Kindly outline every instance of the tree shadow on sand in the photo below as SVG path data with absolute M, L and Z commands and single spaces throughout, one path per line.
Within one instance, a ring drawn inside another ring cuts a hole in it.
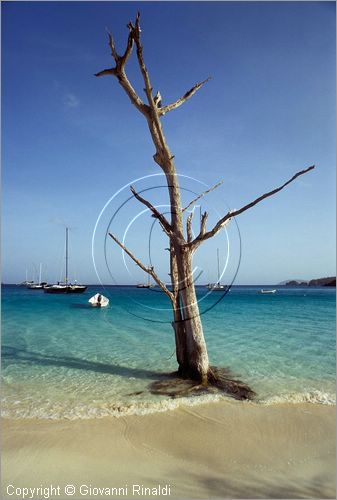
M 284 470 L 271 476 L 265 474 L 257 475 L 256 471 L 247 471 L 243 473 L 238 469 L 230 472 L 226 471 L 220 463 L 212 466 L 208 463 L 202 462 L 197 465 L 199 469 L 198 473 L 193 472 L 188 468 L 183 481 L 179 481 L 176 485 L 172 485 L 172 476 L 180 477 L 181 471 L 172 469 L 170 476 L 165 477 L 163 482 L 171 483 L 173 496 L 181 499 L 198 498 L 217 499 L 331 499 L 336 498 L 335 491 L 334 479 L 331 475 L 315 473 L 306 477 L 298 477 L 295 470 L 291 475 Z M 143 484 L 156 486 L 152 476 L 143 475 L 142 480 Z M 217 474 L 213 473 L 216 468 Z
M 241 478 L 235 481 L 235 477 L 227 477 L 223 474 L 224 478 L 214 477 L 211 475 L 196 475 L 194 480 L 207 490 L 210 498 L 259 498 L 282 499 L 292 498 L 293 499 L 303 499 L 314 498 L 318 499 L 329 498 L 335 498 L 335 490 L 333 478 L 327 474 L 314 474 L 305 478 L 296 477 L 296 470 L 294 475 L 282 473 L 276 474 L 272 477 L 263 475 L 259 478 L 254 474 L 248 472 L 245 477 L 239 476 Z

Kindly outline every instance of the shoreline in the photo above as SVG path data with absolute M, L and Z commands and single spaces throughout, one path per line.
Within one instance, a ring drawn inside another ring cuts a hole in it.
M 62 422 L 103 419 L 108 418 L 121 418 L 133 416 L 143 416 L 177 410 L 181 407 L 196 407 L 209 404 L 211 405 L 220 402 L 227 403 L 240 402 L 228 395 L 224 395 L 219 392 L 207 393 L 203 394 L 172 398 L 167 396 L 162 399 L 157 399 L 138 401 L 101 404 L 95 407 L 91 407 L 82 403 L 74 407 L 70 407 L 61 406 L 58 401 L 53 405 L 49 405 L 48 414 L 38 403 L 35 407 L 33 412 L 31 408 L 28 411 L 18 410 L 17 405 L 13 414 L 6 406 L 6 402 L 2 401 L 1 415 L 2 420 L 15 421 L 31 421 Z M 257 405 L 262 407 L 275 406 L 296 406 L 304 404 L 328 406 L 336 407 L 335 394 L 323 392 L 316 390 L 299 393 L 289 393 L 288 395 L 274 396 L 260 400 L 256 398 L 249 401 L 241 401 L 241 404 Z
M 223 401 L 191 406 L 183 406 L 165 412 L 94 419 L 51 421 L 35 419 L 2 419 L 2 499 L 23 497 L 7 494 L 6 488 L 10 483 L 16 488 L 35 488 L 53 485 L 60 487 L 60 493 L 49 498 L 65 498 L 64 489 L 67 484 L 75 485 L 76 493 L 72 498 L 145 498 L 165 496 L 165 490 L 158 489 L 169 485 L 170 498 L 335 498 L 335 406 L 305 403 L 296 404 L 260 405 Z M 133 493 L 133 485 L 143 486 L 149 490 L 138 490 L 144 494 Z M 148 493 L 156 489 L 158 495 Z

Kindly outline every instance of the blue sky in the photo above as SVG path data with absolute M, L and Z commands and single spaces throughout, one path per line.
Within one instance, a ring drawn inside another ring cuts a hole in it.
M 310 279 L 335 274 L 335 3 L 329 2 L 8 2 L 2 4 L 2 86 L 3 282 L 19 282 L 42 261 L 47 280 L 61 279 L 62 270 L 64 225 L 71 226 L 71 276 L 85 283 L 98 282 L 92 260 L 92 236 L 98 216 L 106 203 L 121 187 L 140 177 L 160 173 L 152 158 L 154 151 L 144 120 L 132 106 L 115 78 L 94 78 L 94 72 L 113 65 L 107 44 L 106 26 L 112 31 L 118 48 L 123 52 L 127 35 L 126 25 L 140 9 L 144 55 L 155 89 L 160 89 L 164 104 L 174 101 L 197 82 L 211 76 L 211 80 L 188 103 L 163 118 L 167 140 L 175 156 L 177 171 L 198 181 L 182 178 L 182 187 L 196 192 L 206 189 L 199 181 L 210 186 L 223 179 L 223 185 L 202 202 L 202 208 L 210 210 L 210 223 L 229 208 L 237 208 L 285 181 L 297 171 L 316 163 L 316 170 L 301 178 L 279 194 L 237 218 L 242 244 L 241 264 L 236 279 L 237 284 L 275 283 L 290 278 Z M 220 248 L 222 268 L 227 257 L 227 239 L 225 233 L 205 245 L 196 257 L 196 264 L 203 273 L 200 283 L 214 280 L 216 276 L 216 248 Z M 97 268 L 103 281 L 110 280 L 104 260 L 104 232 L 115 210 L 129 195 L 125 189 L 108 206 L 98 224 L 94 247 Z M 148 236 L 153 219 L 142 213 L 131 226 L 125 241 L 137 255 L 147 261 Z M 130 275 L 126 270 L 114 242 L 107 241 L 106 250 L 110 271 L 117 283 L 134 283 L 145 278 L 129 261 Z M 167 280 L 167 244 L 159 229 L 154 227 L 151 255 L 160 275 Z M 228 230 L 230 254 L 223 282 L 231 281 L 238 263 L 239 241 L 236 227 L 233 223 Z M 121 239 L 131 219 L 143 209 L 132 200 L 114 219 L 111 228 Z M 140 95 L 145 98 L 134 54 L 127 66 L 128 74 Z M 168 198 L 161 187 L 147 193 L 153 202 L 164 205 Z M 160 186 L 163 180 L 157 176 L 139 182 L 138 188 Z M 186 203 L 192 195 L 185 190 L 183 196 Z

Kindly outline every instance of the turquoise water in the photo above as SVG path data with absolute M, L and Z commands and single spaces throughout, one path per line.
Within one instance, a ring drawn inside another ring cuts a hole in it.
M 101 289 L 95 285 L 80 295 L 51 295 L 14 286 L 4 286 L 2 292 L 2 411 L 4 416 L 12 418 L 83 418 L 163 411 L 183 403 L 195 404 L 206 399 L 216 399 L 221 396 L 210 395 L 195 399 L 169 400 L 163 396 L 151 395 L 149 385 L 165 373 L 176 370 L 174 342 L 169 305 L 165 296 L 155 290 L 139 289 L 132 287 L 107 287 L 103 292 L 110 300 L 109 308 L 95 309 L 87 306 L 88 299 Z M 218 305 L 202 316 L 204 328 L 211 364 L 228 367 L 257 392 L 257 403 L 274 404 L 286 401 L 293 402 L 309 401 L 313 403 L 335 404 L 335 289 L 319 288 L 302 289 L 280 288 L 275 295 L 262 295 L 258 293 L 260 287 L 234 287 Z M 205 311 L 219 299 L 221 293 L 207 294 L 205 289 L 198 289 L 201 311 Z

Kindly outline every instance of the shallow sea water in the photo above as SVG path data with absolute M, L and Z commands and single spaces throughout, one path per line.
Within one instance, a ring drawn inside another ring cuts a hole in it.
M 11 418 L 93 418 L 109 415 L 141 414 L 173 408 L 181 404 L 198 404 L 203 401 L 219 399 L 219 395 L 174 399 L 151 394 L 149 390 L 150 384 L 176 369 L 174 340 L 169 305 L 166 297 L 156 289 L 150 290 L 131 287 L 91 287 L 82 295 L 52 295 L 15 286 L 2 286 L 2 415 Z M 276 404 L 287 401 L 335 404 L 335 289 L 323 288 L 279 288 L 275 295 L 262 295 L 258 293 L 261 287 L 234 287 L 217 306 L 202 315 L 204 328 L 211 364 L 230 368 L 234 375 L 249 384 L 257 394 L 257 402 L 263 404 Z M 197 290 L 202 313 L 210 308 L 222 295 L 218 292 L 207 294 L 206 288 Z M 88 306 L 88 299 L 99 290 L 111 300 L 108 308 L 96 309 Z

